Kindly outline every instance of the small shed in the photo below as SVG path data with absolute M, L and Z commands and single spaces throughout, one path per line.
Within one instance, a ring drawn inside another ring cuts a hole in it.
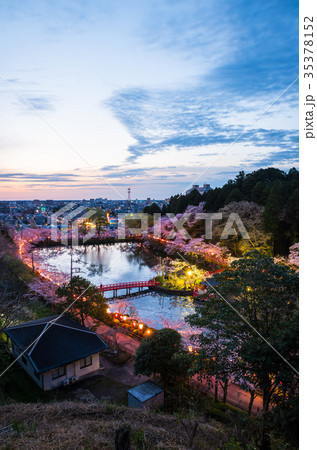
M 164 402 L 164 394 L 163 389 L 158 386 L 151 381 L 147 381 L 135 387 L 128 390 L 128 406 L 132 408 L 151 409 L 157 406 L 163 406 Z

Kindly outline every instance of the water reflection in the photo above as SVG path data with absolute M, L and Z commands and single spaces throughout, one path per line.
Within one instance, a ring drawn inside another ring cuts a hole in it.
M 40 263 L 66 274 L 70 273 L 71 250 L 73 253 L 73 268 L 75 273 L 87 279 L 96 285 L 133 281 L 145 281 L 153 278 L 156 274 L 151 268 L 157 263 L 156 259 L 150 255 L 145 255 L 136 251 L 136 244 L 116 244 L 112 245 L 92 246 L 80 246 L 72 249 L 66 248 L 61 248 L 57 249 L 53 248 L 39 249 L 35 251 L 35 257 Z M 189 314 L 194 312 L 193 302 L 191 298 L 170 296 L 158 294 L 153 292 L 149 292 L 138 297 L 130 297 L 128 300 L 131 307 L 136 309 L 139 316 L 145 322 L 151 321 L 151 324 L 157 328 L 163 328 L 162 318 L 175 322 L 183 319 Z M 112 296 L 112 291 L 105 294 L 108 298 Z M 126 294 L 123 290 L 119 294 Z M 117 305 L 113 304 L 114 309 Z

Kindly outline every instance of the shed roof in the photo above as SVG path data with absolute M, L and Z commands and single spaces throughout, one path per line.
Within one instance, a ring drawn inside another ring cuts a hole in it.
M 100 352 L 107 349 L 108 347 L 97 334 L 93 332 L 64 315 L 60 317 L 57 315 L 24 323 L 8 328 L 5 332 L 12 342 L 22 350 L 28 349 L 25 354 L 32 364 L 37 372 L 41 373 Z
M 152 382 L 151 381 L 147 381 L 135 387 L 128 390 L 128 393 L 132 395 L 136 398 L 141 402 L 143 403 L 160 393 L 164 390 Z

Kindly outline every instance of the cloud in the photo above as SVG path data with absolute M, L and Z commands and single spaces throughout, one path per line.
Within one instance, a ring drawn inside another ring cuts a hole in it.
M 281 167 L 285 165 L 289 167 L 297 166 L 299 157 L 297 150 L 284 150 L 286 151 L 272 152 L 269 153 L 264 156 L 260 154 L 258 159 L 248 160 L 244 162 L 254 168 L 277 166 Z
M 31 111 L 35 110 L 40 111 L 53 111 L 54 109 L 50 99 L 46 97 L 41 97 L 37 96 L 39 97 L 26 97 L 25 100 L 21 99 L 19 99 L 17 103 L 23 110 L 27 111 Z
M 278 3 L 270 1 L 255 5 L 243 0 L 238 0 L 225 5 L 219 10 L 218 3 L 199 1 L 194 3 L 189 1 L 176 2 L 169 7 L 164 1 L 155 5 L 147 25 L 143 24 L 142 36 L 147 40 L 149 46 L 165 49 L 174 49 L 185 54 L 202 67 L 202 75 L 186 86 L 170 89 L 147 89 L 141 85 L 116 91 L 112 97 L 102 102 L 103 107 L 111 109 L 116 118 L 125 126 L 137 144 L 129 145 L 127 163 L 136 163 L 142 156 L 169 150 L 183 151 L 197 149 L 197 157 L 207 156 L 199 151 L 203 147 L 214 147 L 222 144 L 229 145 L 237 141 L 243 143 L 246 154 L 249 146 L 275 148 L 277 153 L 288 150 L 294 152 L 298 151 L 298 130 L 274 125 L 283 122 L 283 108 L 293 117 L 297 115 L 298 88 L 297 82 L 278 100 L 283 91 L 296 79 L 298 72 L 298 7 L 284 0 Z M 276 103 L 249 131 L 244 131 L 272 102 Z M 271 118 L 271 126 L 263 126 L 264 119 Z M 245 124 L 245 113 L 250 114 L 250 120 Z M 210 156 L 218 152 L 209 152 Z M 227 35 L 223 37 L 223 29 Z M 272 154 L 267 160 L 273 159 Z
M 33 181 L 37 180 L 43 182 L 52 182 L 71 181 L 77 177 L 79 177 L 79 175 L 71 173 L 63 174 L 64 173 L 43 174 L 21 173 L 0 173 L 0 180 L 15 181 Z
M 188 149 L 224 144 L 229 145 L 237 140 L 246 146 L 261 147 L 276 147 L 277 151 L 287 147 L 293 150 L 298 149 L 298 130 L 254 128 L 245 131 L 247 127 L 237 122 L 230 125 L 222 123 L 218 113 L 220 108 L 228 109 L 230 105 L 225 105 L 219 97 L 219 93 L 207 92 L 199 88 L 194 88 L 184 91 L 154 91 L 134 88 L 116 93 L 110 100 L 104 102 L 104 106 L 111 107 L 116 117 L 123 123 L 137 143 L 130 146 L 128 162 L 136 162 L 139 157 L 145 154 L 149 154 L 171 149 L 182 151 Z M 248 107 L 237 103 L 237 115 Z M 256 119 L 262 111 L 260 110 L 253 115 Z M 260 119 L 254 126 L 261 124 Z M 254 100 L 251 109 L 255 109 Z M 230 101 L 234 106 L 234 98 Z M 270 113 L 274 116 L 274 112 Z

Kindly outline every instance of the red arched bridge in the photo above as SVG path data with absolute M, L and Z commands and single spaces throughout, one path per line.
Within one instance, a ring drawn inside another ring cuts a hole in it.
M 159 283 L 153 280 L 152 280 L 147 281 L 127 282 L 111 284 L 103 285 L 101 284 L 98 289 L 101 292 L 113 291 L 113 296 L 117 296 L 118 289 L 119 290 L 126 289 L 126 294 L 130 294 L 132 288 L 138 288 L 139 292 L 144 288 L 146 288 L 159 285 Z

